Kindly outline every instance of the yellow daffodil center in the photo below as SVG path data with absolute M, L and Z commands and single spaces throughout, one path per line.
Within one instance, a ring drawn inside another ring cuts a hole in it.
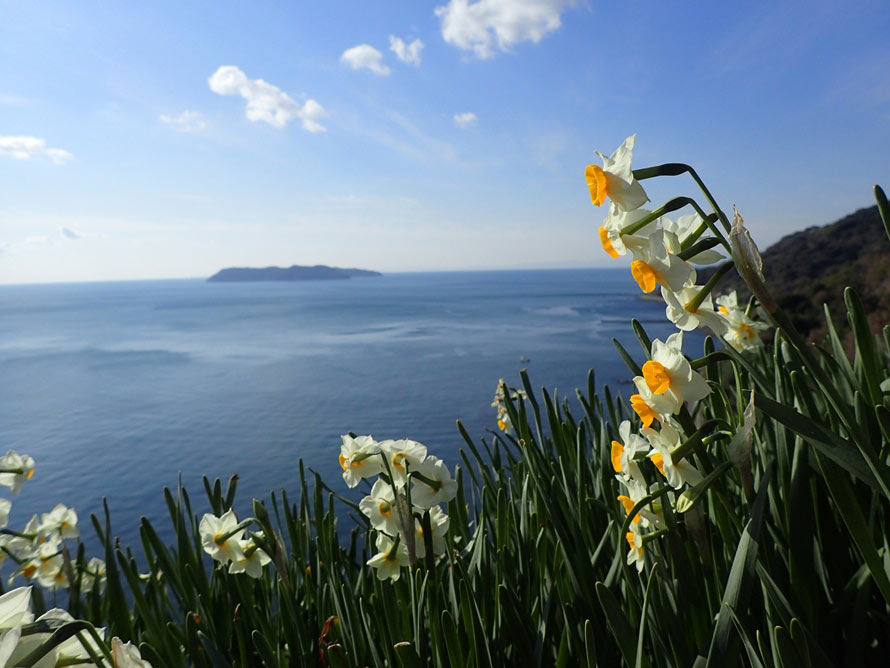
M 738 332 L 744 336 L 749 340 L 755 339 L 755 333 L 751 327 L 743 323 L 742 322 L 737 329 Z
M 383 500 L 379 505 L 379 512 L 384 516 L 389 517 L 391 514 L 391 504 L 387 501 Z
M 407 459 L 407 455 L 403 453 L 396 453 L 392 458 L 392 465 L 399 470 L 403 472 L 405 471 L 404 466 L 402 462 Z
M 608 230 L 604 227 L 599 227 L 599 234 L 601 243 L 604 250 L 609 256 L 615 259 L 620 257 L 619 253 L 615 249 L 612 243 Z
M 37 567 L 32 564 L 28 564 L 23 570 L 23 574 L 26 578 L 30 579 L 34 574 L 37 570 Z
M 69 525 L 68 524 L 68 523 L 63 521 L 60 525 L 60 530 L 63 531 L 67 529 Z
M 635 536 L 634 532 L 627 532 L 626 535 L 626 539 L 629 545 L 630 549 L 635 549 Z
M 724 315 L 729 315 L 729 311 L 726 307 L 722 306 L 721 305 L 718 309 L 719 312 Z
M 638 260 L 631 263 L 631 271 L 633 276 L 640 288 L 645 293 L 651 293 L 655 288 L 658 281 L 658 276 L 649 264 Z
M 32 467 L 32 469 L 28 471 L 26 478 L 28 480 L 29 480 L 33 477 L 34 473 L 34 469 Z
M 585 176 L 590 192 L 593 204 L 598 207 L 603 205 L 608 194 L 608 185 L 605 173 L 603 169 L 594 165 L 588 165 L 585 169 Z
M 625 495 L 621 495 L 616 498 L 623 504 L 626 514 L 629 514 L 633 508 L 635 504 L 631 498 Z M 636 514 L 631 521 L 634 525 L 640 522 L 640 518 L 639 514 Z
M 505 421 L 500 419 L 497 422 L 498 426 L 501 431 L 505 431 L 507 426 Z
M 226 540 L 225 536 L 225 532 L 221 532 L 214 535 L 214 541 L 217 545 L 221 546 L 225 544 Z
M 665 367 L 657 361 L 647 361 L 642 368 L 643 376 L 647 385 L 652 392 L 657 395 L 663 394 L 671 387 L 671 379 Z
M 649 427 L 657 415 L 645 401 L 641 395 L 637 394 L 630 397 L 630 402 L 633 409 L 641 419 L 644 427 Z
M 343 471 L 346 471 L 348 467 L 348 458 L 346 458 L 342 453 L 339 455 L 339 459 L 340 465 Z
M 624 449 L 623 445 L 617 441 L 611 441 L 611 462 L 614 470 L 619 473 L 622 471 L 621 459 Z
M 663 457 L 659 452 L 654 454 L 649 457 L 653 463 L 658 469 L 662 475 L 666 477 L 664 470 L 664 464 Z

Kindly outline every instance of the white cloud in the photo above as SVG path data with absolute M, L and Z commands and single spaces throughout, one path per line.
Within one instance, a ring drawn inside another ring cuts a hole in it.
M 60 233 L 69 239 L 76 240 L 82 238 L 80 234 L 69 228 L 64 226 L 60 228 Z
M 384 76 L 388 75 L 390 71 L 389 67 L 381 63 L 382 53 L 373 47 L 367 44 L 361 44 L 344 51 L 340 58 L 340 62 L 356 70 L 361 69 L 367 69 L 379 75 Z
M 419 66 L 421 62 L 421 52 L 423 48 L 423 42 L 419 39 L 414 39 L 410 44 L 406 44 L 402 39 L 390 34 L 389 40 L 390 42 L 390 48 L 402 62 Z
M 480 58 L 490 58 L 494 53 L 494 46 L 505 52 L 514 44 L 525 41 L 538 42 L 561 26 L 560 15 L 567 6 L 575 4 L 575 0 L 478 0 L 474 2 L 467 0 L 450 0 L 448 4 L 435 8 L 435 13 L 440 19 L 442 36 L 446 42 L 463 50 L 471 50 Z
M 25 160 L 40 157 L 47 157 L 56 164 L 63 164 L 69 160 L 73 159 L 73 154 L 63 149 L 47 147 L 44 139 L 30 136 L 0 136 L 0 155 L 5 155 L 12 158 Z
M 468 128 L 477 125 L 478 119 L 475 113 L 471 112 L 466 112 L 453 115 L 453 118 L 456 125 L 461 128 Z
M 252 121 L 264 121 L 281 129 L 291 120 L 297 118 L 301 120 L 303 128 L 310 132 L 322 132 L 327 129 L 317 121 L 327 115 L 325 110 L 315 99 L 309 99 L 301 105 L 277 87 L 261 79 L 249 79 L 237 66 L 221 66 L 208 80 L 211 91 L 221 95 L 239 95 L 247 100 L 246 117 Z
M 159 120 L 175 130 L 183 132 L 190 132 L 203 130 L 206 126 L 202 116 L 199 112 L 185 110 L 181 113 L 174 116 L 163 114 L 159 116 Z

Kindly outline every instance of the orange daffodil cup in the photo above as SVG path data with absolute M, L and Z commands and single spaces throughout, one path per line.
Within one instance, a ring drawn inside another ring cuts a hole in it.
M 757 334 L 768 326 L 752 317 L 752 310 L 739 307 L 735 293 L 713 299 L 711 293 L 718 280 L 733 266 L 729 262 L 719 266 L 704 285 L 696 285 L 697 271 L 693 265 L 709 265 L 725 259 L 713 246 L 721 245 L 729 251 L 729 244 L 713 222 L 720 220 L 729 232 L 728 223 L 699 179 L 694 175 L 715 211 L 707 216 L 689 197 L 672 200 L 655 212 L 641 208 L 649 199 L 638 179 L 663 175 L 676 175 L 692 169 L 678 163 L 638 171 L 639 178 L 631 166 L 636 135 L 631 135 L 608 157 L 597 151 L 604 165 L 588 165 L 584 172 L 593 205 L 600 207 L 608 203 L 608 214 L 597 231 L 605 254 L 616 259 L 631 253 L 631 274 L 643 293 L 660 293 L 666 305 L 666 317 L 681 331 L 651 343 L 649 358 L 642 366 L 642 374 L 632 379 L 636 390 L 629 400 L 641 423 L 640 435 L 633 433 L 631 423 L 625 419 L 618 427 L 620 440 L 612 441 L 610 456 L 616 478 L 624 490 L 617 498 L 628 516 L 638 504 L 643 504 L 627 521 L 628 564 L 642 570 L 645 563 L 645 544 L 665 531 L 655 497 L 666 496 L 672 503 L 674 491 L 702 483 L 703 477 L 691 460 L 695 447 L 682 442 L 696 429 L 690 412 L 712 389 L 682 352 L 683 332 L 705 327 L 741 353 L 762 344 Z M 672 219 L 662 214 L 690 205 L 695 210 Z M 647 472 L 642 468 L 646 460 L 653 466 Z M 662 484 L 646 482 L 654 475 Z

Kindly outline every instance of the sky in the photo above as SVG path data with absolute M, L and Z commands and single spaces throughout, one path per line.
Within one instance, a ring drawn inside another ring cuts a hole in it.
M 19 283 L 202 277 L 228 266 L 323 264 L 388 272 L 615 266 L 599 246 L 596 231 L 607 211 L 592 206 L 582 171 L 636 132 L 633 167 L 683 161 L 694 166 L 726 210 L 736 204 L 761 249 L 792 231 L 827 223 L 873 203 L 872 184 L 890 185 L 890 6 L 886 0 L 726 3 L 493 0 L 270 2 L 10 2 L 0 0 L 0 283 Z M 653 208 L 680 194 L 702 199 L 687 176 L 644 182 Z

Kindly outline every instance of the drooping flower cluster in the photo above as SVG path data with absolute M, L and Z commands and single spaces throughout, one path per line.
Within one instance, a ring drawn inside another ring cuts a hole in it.
M 247 535 L 247 526 L 255 520 L 251 519 L 239 522 L 233 510 L 230 509 L 218 517 L 211 513 L 204 514 L 199 524 L 199 533 L 201 537 L 203 549 L 216 561 L 228 566 L 228 573 L 245 573 L 255 579 L 262 577 L 263 567 L 272 560 L 256 543 L 254 536 L 262 537 L 261 533 Z
M 648 361 L 642 365 L 642 374 L 633 379 L 637 392 L 630 397 L 631 406 L 643 425 L 635 435 L 628 420 L 619 425 L 620 441 L 612 441 L 611 460 L 616 476 L 626 493 L 617 496 L 627 514 L 653 492 L 641 463 L 648 458 L 657 474 L 673 491 L 703 481 L 702 475 L 690 461 L 690 449 L 683 447 L 684 436 L 678 419 L 683 409 L 705 398 L 712 390 L 682 352 L 683 332 L 706 326 L 740 352 L 761 345 L 758 333 L 768 326 L 751 318 L 749 310 L 739 308 L 735 291 L 714 301 L 710 293 L 725 265 L 704 285 L 696 285 L 696 266 L 716 263 L 724 256 L 711 248 L 723 239 L 704 239 L 710 225 L 698 211 L 672 219 L 639 207 L 649 199 L 630 167 L 636 135 L 627 138 L 609 159 L 602 155 L 604 167 L 588 166 L 584 172 L 594 205 L 600 206 L 610 199 L 609 214 L 598 231 L 603 248 L 612 259 L 632 253 L 631 274 L 644 293 L 651 293 L 659 286 L 669 320 L 680 330 L 663 341 L 652 342 Z M 640 507 L 629 521 L 627 562 L 642 570 L 644 563 L 644 544 L 662 532 L 655 501 Z M 674 498 L 670 490 L 665 497 Z
M 58 504 L 48 513 L 33 516 L 20 532 L 6 528 L 12 503 L 7 499 L 0 499 L 0 563 L 8 557 L 17 565 L 7 580 L 11 584 L 20 576 L 52 591 L 70 587 L 69 572 L 80 578 L 80 591 L 91 591 L 95 587 L 102 591 L 105 585 L 105 562 L 94 557 L 85 565 L 67 564 L 63 544 L 65 540 L 79 538 L 78 519 L 74 509 Z M 0 485 L 9 487 L 13 496 L 17 496 L 21 490 L 22 485 L 33 477 L 35 464 L 30 456 L 10 451 L 0 458 Z
M 767 327 L 747 317 L 735 304 L 735 298 L 731 297 L 733 307 L 719 303 L 716 307 L 707 287 L 696 283 L 697 273 L 693 265 L 710 265 L 725 257 L 713 249 L 692 250 L 692 246 L 703 237 L 708 228 L 706 221 L 696 212 L 683 215 L 674 220 L 640 208 L 649 198 L 631 171 L 632 153 L 636 135 L 627 138 L 610 158 L 603 156 L 604 166 L 588 165 L 585 174 L 593 201 L 598 207 L 610 198 L 609 214 L 598 231 L 604 251 L 612 258 L 618 258 L 629 251 L 632 255 L 631 272 L 643 293 L 652 293 L 658 286 L 666 305 L 666 316 L 680 329 L 686 331 L 707 327 L 738 350 L 750 349 L 761 343 L 755 333 Z
M 369 518 L 372 528 L 378 533 L 375 542 L 377 553 L 366 563 L 375 569 L 378 579 L 398 580 L 402 566 L 411 566 L 428 554 L 441 555 L 447 552 L 446 534 L 449 526 L 449 518 L 439 505 L 454 499 L 458 485 L 443 461 L 429 454 L 425 445 L 409 439 L 376 441 L 370 436 L 343 435 L 339 459 L 344 479 L 349 487 L 355 487 L 364 479 L 378 476 L 367 495 L 360 501 L 359 508 Z M 429 530 L 429 534 L 425 534 L 425 525 Z

